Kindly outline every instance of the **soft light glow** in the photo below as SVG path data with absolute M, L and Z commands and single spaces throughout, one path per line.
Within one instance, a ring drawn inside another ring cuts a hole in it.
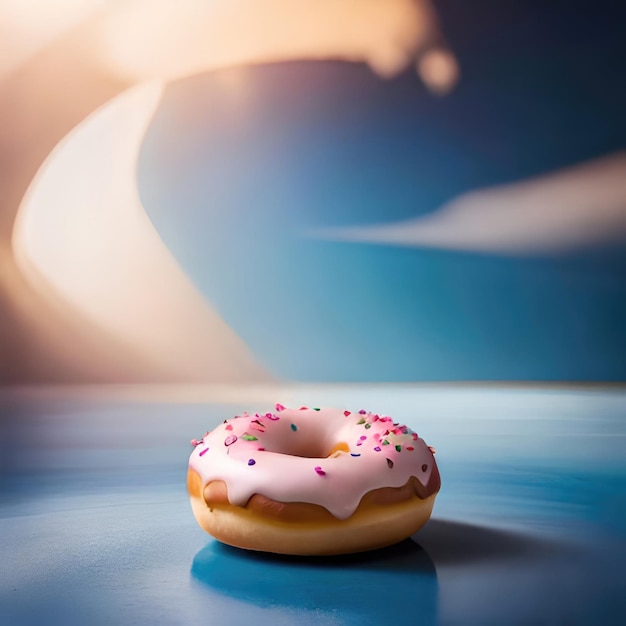
M 153 83 L 128 91 L 94 114 L 70 133 L 53 152 L 35 180 L 22 206 L 14 237 L 17 259 L 27 277 L 33 269 L 69 303 L 107 333 L 120 339 L 176 378 L 190 380 L 234 381 L 255 378 L 263 381 L 265 376 L 235 334 L 205 303 L 180 270 L 152 227 L 138 197 L 135 179 L 136 162 L 145 130 L 161 97 L 161 84 Z
M 109 0 L 0 0 L 0 79 L 18 66 L 28 58 L 40 50 L 47 44 L 81 22 L 96 14 Z

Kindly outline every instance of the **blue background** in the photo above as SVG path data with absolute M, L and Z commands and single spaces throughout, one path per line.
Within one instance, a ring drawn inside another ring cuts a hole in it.
M 310 229 L 386 222 L 427 214 L 463 192 L 529 178 L 622 149 L 626 146 L 626 94 L 623 77 L 626 50 L 622 30 L 624 10 L 604 1 L 589 7 L 566 2 L 437 2 L 444 28 L 462 67 L 462 81 L 445 99 L 430 95 L 412 72 L 384 81 L 362 65 L 328 62 L 284 63 L 193 77 L 170 86 L 145 142 L 139 169 L 140 192 L 148 214 L 165 242 L 200 290 L 275 375 L 296 380 L 385 381 L 486 379 L 577 380 L 623 380 L 626 374 L 626 248 L 614 243 L 565 253 L 509 257 L 455 251 L 328 242 L 309 236 Z

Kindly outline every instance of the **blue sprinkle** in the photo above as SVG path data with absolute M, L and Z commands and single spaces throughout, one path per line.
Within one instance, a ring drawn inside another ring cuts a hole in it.
M 351 453 L 351 456 L 356 457 L 358 457 L 362 455 L 358 453 L 357 453 Z

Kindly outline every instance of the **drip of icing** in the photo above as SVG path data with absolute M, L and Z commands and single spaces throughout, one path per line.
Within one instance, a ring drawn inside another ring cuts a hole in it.
M 321 505 L 340 520 L 352 515 L 364 495 L 371 490 L 386 487 L 403 487 L 412 476 L 426 487 L 433 471 L 434 461 L 432 453 L 423 440 L 407 427 L 394 424 L 390 418 L 361 410 L 357 413 L 335 409 L 289 409 L 277 404 L 275 413 L 249 415 L 245 413 L 225 422 L 203 438 L 206 450 L 197 445 L 190 457 L 190 467 L 199 474 L 204 485 L 217 480 L 226 482 L 230 504 L 244 506 L 255 493 L 280 502 L 306 502 Z

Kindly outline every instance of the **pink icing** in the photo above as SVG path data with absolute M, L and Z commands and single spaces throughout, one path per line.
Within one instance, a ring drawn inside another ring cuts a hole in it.
M 244 506 L 253 494 L 260 494 L 279 502 L 307 502 L 323 506 L 338 519 L 346 519 L 353 514 L 363 496 L 371 490 L 384 487 L 402 487 L 413 475 L 426 487 L 434 464 L 433 455 L 426 443 L 407 427 L 394 423 L 391 418 L 363 411 L 353 412 L 336 409 L 288 409 L 278 404 L 274 413 L 235 416 L 205 435 L 192 452 L 188 465 L 201 476 L 204 485 L 215 480 L 223 480 L 228 487 L 228 497 L 231 504 Z M 340 442 L 347 444 L 350 452 L 337 452 L 330 457 L 326 455 Z

